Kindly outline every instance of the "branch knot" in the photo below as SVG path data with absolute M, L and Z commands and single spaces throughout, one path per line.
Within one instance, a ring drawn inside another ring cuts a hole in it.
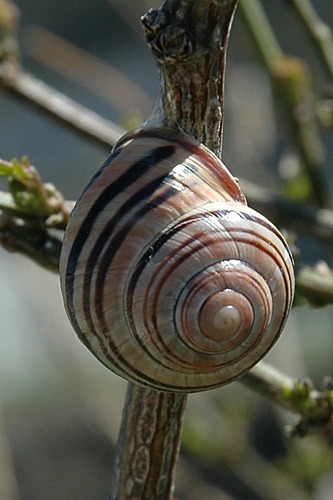
M 193 43 L 189 34 L 183 25 L 173 20 L 162 11 L 158 10 L 150 9 L 145 16 L 142 17 L 142 23 L 146 33 L 146 39 L 156 59 L 161 63 L 173 62 L 178 60 L 185 59 L 193 53 Z

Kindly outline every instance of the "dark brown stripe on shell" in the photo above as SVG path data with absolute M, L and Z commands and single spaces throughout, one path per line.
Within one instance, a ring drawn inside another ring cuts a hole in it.
M 66 272 L 66 283 L 67 309 L 71 319 L 74 328 L 82 341 L 86 344 L 85 335 L 81 333 L 76 317 L 73 305 L 75 272 L 79 261 L 80 255 L 84 247 L 88 237 L 93 229 L 95 221 L 99 216 L 102 210 L 124 189 L 136 182 L 136 180 L 159 162 L 171 156 L 174 152 L 174 147 L 170 146 L 157 148 L 149 152 L 146 156 L 134 163 L 121 175 L 112 183 L 106 187 L 102 193 L 96 200 L 90 209 L 81 225 L 74 241 L 68 257 Z

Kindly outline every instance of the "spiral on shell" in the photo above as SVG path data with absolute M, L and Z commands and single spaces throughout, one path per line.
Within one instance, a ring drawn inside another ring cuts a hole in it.
M 161 128 L 146 128 L 128 134 L 118 142 L 110 156 L 88 185 L 75 206 L 65 235 L 60 264 L 61 285 L 68 316 L 79 338 L 105 366 L 128 380 L 163 391 L 182 392 L 202 391 L 223 385 L 240 377 L 260 360 L 277 340 L 288 316 L 293 299 L 294 281 L 292 259 L 288 246 L 279 231 L 264 217 L 247 206 L 245 198 L 234 178 L 220 160 L 200 143 L 178 131 Z

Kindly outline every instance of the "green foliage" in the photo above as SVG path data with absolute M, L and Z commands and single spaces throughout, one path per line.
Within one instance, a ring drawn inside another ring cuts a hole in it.
M 9 162 L 0 160 L 0 177 L 5 177 L 8 181 L 10 197 L 6 196 L 0 196 L 0 209 L 14 213 L 19 216 L 29 215 L 30 218 L 37 217 L 37 218 L 46 219 L 62 210 L 63 198 L 59 191 L 51 184 L 43 184 L 37 171 L 31 164 L 27 157 L 24 157 L 20 160 L 14 159 Z

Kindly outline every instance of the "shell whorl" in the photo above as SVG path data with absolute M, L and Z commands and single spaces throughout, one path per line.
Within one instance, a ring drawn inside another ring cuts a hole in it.
M 263 357 L 279 336 L 288 315 L 293 298 L 294 281 L 291 256 L 287 244 L 277 229 L 264 217 L 248 207 L 239 186 L 227 169 L 207 148 L 181 133 L 162 128 L 141 130 L 125 136 L 115 147 L 111 155 L 90 182 L 74 208 L 65 236 L 60 263 L 61 286 L 68 315 L 76 333 L 97 358 L 110 369 L 126 379 L 164 391 L 195 392 L 223 385 L 241 376 Z

